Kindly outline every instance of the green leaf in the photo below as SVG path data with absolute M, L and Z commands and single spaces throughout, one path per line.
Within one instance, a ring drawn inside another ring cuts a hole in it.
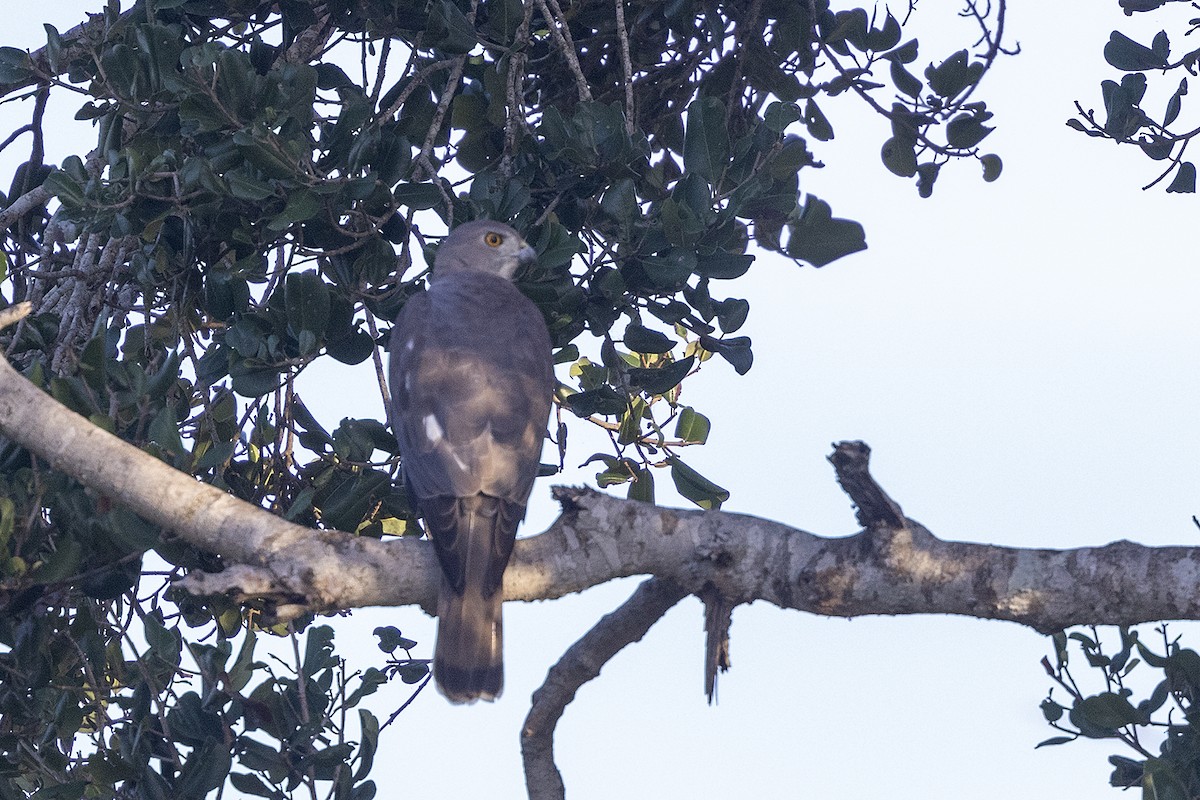
M 478 43 L 473 26 L 462 11 L 450 0 L 435 0 L 429 15 L 423 44 L 428 47 L 436 48 L 446 53 L 460 54 L 469 52 Z
M 1152 42 L 1151 49 L 1164 61 L 1169 61 L 1170 44 L 1168 34 L 1164 31 L 1160 31 L 1154 38 Z
M 645 327 L 639 324 L 631 323 L 626 329 L 623 336 L 623 343 L 633 352 L 647 354 L 664 354 L 670 352 L 676 344 L 675 340 L 660 332 Z
M 629 226 L 639 214 L 635 183 L 632 179 L 623 178 L 611 184 L 602 197 L 600 203 L 601 211 L 622 225 Z
M 1139 71 L 1164 68 L 1167 64 L 1166 59 L 1153 50 L 1134 41 L 1119 31 L 1113 31 L 1103 51 L 1104 58 L 1114 68 L 1125 71 Z
M 228 670 L 229 686 L 235 691 L 240 691 L 247 686 L 256 669 L 261 666 L 261 662 L 255 662 L 253 658 L 257 637 L 253 629 L 247 629 L 237 655 Z
M 723 333 L 732 333 L 741 328 L 747 318 L 750 306 L 747 300 L 735 298 L 729 299 L 715 303 L 714 307 L 719 327 Z
M 67 207 L 80 208 L 86 204 L 86 198 L 82 186 L 64 170 L 55 170 L 44 181 L 43 186 L 49 193 L 56 197 Z
M 361 731 L 360 743 L 356 757 L 359 762 L 354 774 L 354 778 L 361 781 L 369 774 L 378 748 L 379 728 L 378 718 L 365 709 L 359 709 L 360 732 Z
M 902 33 L 901 26 L 889 10 L 882 28 L 870 30 L 867 35 L 867 44 L 869 49 L 876 52 L 880 52 L 889 50 L 898 44 Z
M 938 66 L 930 65 L 925 71 L 925 76 L 931 89 L 943 98 L 952 99 L 979 80 L 983 76 L 984 66 L 982 62 L 968 62 L 967 50 L 960 50 L 949 57 Z
M 419 661 L 410 661 L 399 666 L 396 671 L 403 683 L 410 685 L 418 683 L 423 680 L 429 673 L 429 667 L 425 662 Z
M 487 13 L 486 22 L 483 29 L 487 37 L 502 44 L 507 45 L 512 43 L 523 18 L 523 5 L 522 0 L 484 0 L 483 7 Z
M 315 271 L 310 270 L 305 272 L 288 274 L 285 284 L 285 302 L 289 331 L 298 336 L 305 332 L 311 334 L 314 347 L 306 350 L 302 347 L 302 354 L 308 355 L 315 348 L 315 342 L 324 337 L 329 322 L 331 305 L 329 288 Z
M 750 337 L 731 337 L 720 339 L 706 335 L 700 338 L 701 346 L 710 351 L 718 354 L 733 366 L 738 375 L 744 375 L 751 369 L 753 362 L 753 356 Z
M 917 39 L 913 39 L 889 52 L 884 56 L 888 59 L 892 61 L 906 64 L 915 61 L 919 53 L 919 43 Z
M 1147 717 L 1162 707 L 1170 695 L 1170 680 L 1168 679 L 1159 682 L 1149 698 L 1138 703 L 1138 712 Z
M 1121 77 L 1120 84 L 1122 88 L 1128 95 L 1131 103 L 1135 105 L 1140 104 L 1145 95 L 1148 83 L 1146 76 L 1141 73 L 1131 73 Z
M 65 45 L 63 40 L 58 30 L 52 25 L 47 23 L 43 25 L 47 35 L 47 42 L 46 51 L 47 59 L 52 69 L 56 71 L 62 71 L 62 56 Z
M 893 173 L 901 177 L 910 178 L 916 174 L 917 165 L 915 147 L 915 141 L 907 137 L 892 137 L 885 142 L 881 151 L 881 158 L 886 168 Z
M 917 170 L 917 185 L 919 196 L 926 199 L 932 195 L 933 188 L 940 170 L 941 165 L 935 162 L 927 162 L 918 165 Z
M 745 274 L 754 262 L 754 256 L 718 251 L 709 255 L 701 256 L 697 261 L 695 272 L 703 277 L 721 280 L 729 280 L 738 278 Z
M 1086 722 L 1098 728 L 1113 730 L 1129 725 L 1142 723 L 1144 718 L 1125 696 L 1111 692 L 1105 692 L 1100 694 L 1082 699 L 1073 710 Z M 1078 721 L 1073 718 L 1073 723 Z
M 587 459 L 581 466 L 586 466 L 594 462 L 599 461 L 605 465 L 605 469 L 596 474 L 597 484 L 602 488 L 622 484 L 631 480 L 634 467 L 633 462 L 604 453 L 596 453 Z
M 1183 162 L 1179 166 L 1171 183 L 1167 188 L 1165 192 L 1172 193 L 1194 193 L 1196 190 L 1196 170 L 1195 165 L 1191 162 Z
M 306 637 L 303 665 L 303 672 L 311 677 L 324 670 L 338 666 L 339 660 L 334 653 L 334 631 L 332 627 L 327 625 L 318 625 L 310 628 Z
M 390 654 L 397 650 L 410 650 L 417 645 L 416 641 L 403 636 L 400 630 L 393 626 L 379 626 L 372 631 L 379 638 L 378 647 L 382 652 Z
M 1036 749 L 1046 746 L 1060 745 L 1074 741 L 1078 737 L 1068 736 L 1060 736 L 1047 739 L 1035 745 Z
M 905 68 L 900 60 L 892 60 L 889 69 L 891 79 L 898 91 L 913 98 L 919 97 L 924 85 L 920 79 L 913 75 Z
M 809 194 L 799 220 L 789 224 L 790 236 L 786 250 L 789 256 L 817 267 L 821 267 L 852 253 L 866 249 L 865 232 L 861 224 L 850 220 L 833 218 L 829 204 Z
M 11 498 L 5 497 L 0 497 L 0 552 L 7 550 L 12 533 L 14 529 L 15 515 L 15 506 Z
M 442 202 L 442 195 L 435 183 L 400 183 L 391 191 L 397 203 L 415 210 L 427 210 L 435 207 Z
M 184 448 L 179 431 L 175 411 L 171 406 L 164 406 L 154 418 L 148 427 L 147 434 L 150 440 L 156 443 L 168 453 L 174 456 L 184 453 Z
M 182 639 L 177 628 L 167 628 L 157 616 L 148 616 L 145 620 L 143 632 L 150 647 L 150 654 L 155 659 L 171 665 L 179 665 L 182 649 Z
M 1101 90 L 1107 116 L 1104 126 L 1104 133 L 1118 139 L 1127 139 L 1135 133 L 1144 122 L 1144 116 L 1135 106 L 1135 101 L 1131 95 L 1127 84 L 1124 80 L 1119 84 L 1113 81 L 1106 80 L 1101 82 Z
M 776 101 L 768 106 L 763 118 L 765 126 L 774 133 L 783 133 L 790 124 L 801 119 L 803 115 L 797 103 Z
M 26 79 L 32 75 L 31 64 L 28 54 L 24 51 L 13 47 L 0 47 L 0 84 L 7 83 L 16 83 Z
M 318 88 L 326 91 L 341 88 L 353 89 L 356 85 L 341 67 L 331 63 L 323 62 L 313 65 L 316 73 L 316 84 Z
M 1140 787 L 1145 773 L 1144 762 L 1138 761 L 1121 756 L 1113 755 L 1108 760 L 1115 768 L 1110 777 L 1110 786 L 1126 788 Z
M 352 269 L 357 278 L 372 284 L 380 283 L 388 278 L 394 272 L 396 265 L 396 253 L 390 242 L 381 236 L 373 236 L 360 247 L 358 256 L 354 260 Z
M 675 436 L 679 439 L 694 444 L 703 444 L 707 441 L 711 428 L 711 423 L 707 417 L 691 408 L 684 406 L 681 411 L 676 423 Z
M 691 371 L 695 360 L 692 355 L 678 361 L 667 362 L 658 368 L 633 368 L 628 371 L 629 382 L 632 387 L 639 389 L 649 395 L 663 395 L 670 391 L 680 384 Z
M 370 357 L 375 347 L 375 340 L 365 331 L 353 329 L 350 333 L 335 337 L 329 334 L 326 343 L 326 353 L 339 362 L 348 365 L 355 365 L 361 363 Z
M 836 12 L 829 31 L 823 36 L 824 41 L 833 49 L 840 54 L 845 55 L 849 53 L 846 43 L 852 44 L 861 51 L 865 51 L 868 47 L 868 16 L 866 10 L 861 8 Z
M 976 145 L 995 129 L 982 124 L 982 115 L 966 113 L 957 116 L 948 123 L 946 129 L 947 143 L 952 147 L 963 149 L 968 149 Z
M 604 416 L 610 416 L 623 414 L 628 406 L 627 398 L 609 386 L 602 386 L 596 389 L 571 394 L 565 398 L 564 403 L 573 413 L 582 418 L 597 414 Z
M 810 135 L 818 141 L 828 141 L 834 139 L 834 132 L 831 125 L 814 100 L 810 100 L 805 104 L 804 122 Z
M 654 504 L 655 500 L 654 485 L 654 477 L 651 471 L 643 466 L 635 469 L 627 493 L 627 497 L 632 500 Z
M 83 548 L 80 542 L 74 538 L 58 537 L 55 551 L 47 557 L 45 561 L 33 571 L 33 579 L 40 583 L 57 583 L 77 574 L 81 568 L 83 556 Z
M 1188 90 L 1187 80 L 1186 77 L 1181 79 L 1180 84 L 1169 100 L 1166 109 L 1163 122 L 1164 127 L 1168 126 L 1175 121 L 1180 112 L 1181 108 L 1182 97 L 1186 95 Z
M 260 797 L 274 798 L 278 797 L 278 791 L 268 786 L 256 775 L 245 773 L 230 773 L 229 778 L 230 784 L 236 789 L 244 794 Z
M 314 218 L 322 209 L 322 203 L 316 195 L 307 190 L 300 190 L 289 195 L 287 202 L 283 211 L 268 223 L 268 229 L 275 231 L 284 231 L 296 224 Z
M 1176 767 L 1172 760 L 1167 758 L 1148 758 L 1144 764 L 1141 784 L 1143 800 L 1189 800 L 1195 795 L 1187 787 L 1180 775 L 1176 771 Z
M 681 285 L 695 271 L 697 264 L 697 259 L 694 251 L 678 247 L 674 247 L 664 256 L 651 256 L 643 257 L 638 263 L 653 285 L 664 288 L 675 288 Z
M 729 498 L 730 493 L 704 476 L 675 456 L 669 456 L 668 460 L 672 479 L 678 492 L 684 497 L 704 509 L 718 510 Z
M 633 444 L 642 437 L 642 420 L 646 419 L 646 397 L 635 397 L 629 402 L 629 407 L 620 418 L 620 424 L 617 429 L 617 445 L 621 447 Z M 622 483 L 630 479 L 630 470 L 625 470 L 625 476 Z
M 1039 705 L 1046 721 L 1052 723 L 1058 721 L 1066 711 L 1065 707 L 1048 698 Z
M 553 361 L 555 365 L 566 363 L 572 363 L 579 360 L 580 354 L 578 346 L 572 343 L 565 346 L 555 351 Z
M 683 156 L 685 170 L 698 175 L 713 185 L 728 163 L 730 146 L 725 116 L 726 112 L 724 103 L 717 98 L 701 96 L 688 106 Z
M 274 391 L 280 385 L 280 376 L 278 370 L 271 368 L 251 368 L 241 365 L 230 369 L 231 382 L 233 391 L 245 397 L 260 397 Z
M 79 800 L 84 794 L 89 785 L 88 781 L 77 780 L 48 786 L 37 791 L 29 796 L 29 800 Z
M 202 797 L 223 784 L 232 766 L 232 752 L 224 743 L 216 739 L 209 739 L 192 753 L 185 763 L 175 784 L 180 797 Z
M 243 171 L 237 171 L 226 174 L 226 179 L 229 184 L 231 194 L 236 198 L 250 201 L 259 202 L 275 195 L 275 188 L 270 184 L 251 176 Z
M 1003 166 L 1001 158 L 995 154 L 986 154 L 979 159 L 983 169 L 983 180 L 986 182 L 994 182 L 1000 176 Z

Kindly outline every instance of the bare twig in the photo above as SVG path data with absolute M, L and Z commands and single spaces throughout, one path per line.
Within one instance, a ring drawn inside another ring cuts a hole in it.
M 624 12 L 624 0 L 614 0 L 616 19 L 616 30 L 619 41 L 625 99 L 625 127 L 628 134 L 632 135 L 636 129 L 636 112 L 629 41 Z
M 838 442 L 828 460 L 834 465 L 839 484 L 857 506 L 856 515 L 860 525 L 869 530 L 880 528 L 906 528 L 907 521 L 899 505 L 889 497 L 869 473 L 870 448 L 862 441 Z
M 546 20 L 552 36 L 567 62 L 575 79 L 580 101 L 591 101 L 592 95 L 588 83 L 578 59 L 574 43 L 569 30 L 569 26 L 556 0 L 548 0 L 554 11 L 547 4 L 547 0 L 536 0 L 538 6 Z

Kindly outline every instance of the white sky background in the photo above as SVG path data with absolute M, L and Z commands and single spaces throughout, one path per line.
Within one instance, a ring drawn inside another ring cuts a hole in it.
M 1196 544 L 1200 380 L 1196 367 L 1198 274 L 1193 239 L 1196 197 L 1139 191 L 1158 167 L 1134 151 L 1089 139 L 1063 126 L 1075 99 L 1099 107 L 1098 80 L 1115 76 L 1100 54 L 1110 31 L 1161 28 L 1122 16 L 1115 2 L 1015 3 L 1008 28 L 1024 52 L 1000 61 L 978 94 L 996 114 L 997 131 L 984 143 L 1006 161 L 1000 181 L 984 185 L 974 163 L 947 166 L 930 201 L 878 162 L 887 122 L 853 110 L 853 101 L 822 104 L 838 135 L 832 144 L 809 143 L 829 168 L 802 173 L 802 186 L 866 226 L 870 250 L 817 270 L 762 256 L 745 279 L 712 287 L 750 300 L 756 364 L 743 379 L 715 360 L 687 389 L 686 399 L 714 419 L 710 445 L 687 452 L 688 460 L 733 492 L 727 510 L 758 514 L 827 536 L 854 533 L 853 513 L 825 460 L 832 441 L 861 437 L 874 448 L 874 474 L 906 511 L 940 537 L 1018 546 L 1077 547 L 1126 538 L 1148 544 Z M 720 679 L 720 705 L 707 707 L 702 692 L 702 612 L 690 598 L 608 665 L 567 710 L 555 743 L 570 798 L 814 797 L 887 798 L 1089 798 L 1109 796 L 1107 755 L 1123 751 L 1106 742 L 1033 750 L 1051 732 L 1036 708 L 1050 684 L 1039 664 L 1049 640 L 1013 624 L 954 618 L 825 619 L 757 604 L 734 612 L 731 671 Z M 507 691 L 497 704 L 455 708 L 429 690 L 385 734 L 374 774 L 382 800 L 412 796 L 517 798 L 524 795 L 517 736 L 532 693 L 561 651 L 637 586 L 633 578 L 555 602 L 506 605 Z M 381 663 L 370 629 L 392 623 L 430 649 L 435 624 L 415 609 L 386 609 L 335 621 L 339 648 L 357 669 Z M 369 365 L 324 372 L 331 392 L 310 384 L 304 396 L 325 423 L 380 413 Z M 42 21 L 67 30 L 100 0 L 54 0 L 12 8 L 0 44 L 34 48 L 43 42 Z M 917 68 L 971 40 L 972 30 L 950 13 L 955 3 L 925 4 L 922 15 L 944 14 L 947 48 L 923 47 Z M 76 123 L 51 126 L 50 160 L 92 146 L 92 128 Z M 547 481 L 539 484 L 525 532 L 541 531 L 555 516 Z M 8 131 L 28 118 L 28 104 L 0 106 L 0 129 Z M 374 708 L 382 719 L 408 695 L 389 691 Z M 1176 624 L 1189 645 L 1200 649 L 1200 628 Z M 592 469 L 569 473 L 557 482 L 594 481 Z M 58 97 L 57 108 L 69 119 L 77 100 Z

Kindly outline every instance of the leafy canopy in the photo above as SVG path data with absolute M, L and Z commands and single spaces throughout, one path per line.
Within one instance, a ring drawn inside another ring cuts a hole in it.
M 733 289 L 763 249 L 818 268 L 867 247 L 863 229 L 802 189 L 801 176 L 836 132 L 833 97 L 854 95 L 882 115 L 880 161 L 928 197 L 944 166 L 976 159 L 987 182 L 1001 175 L 1001 159 L 982 150 L 993 118 L 976 89 L 1004 48 L 1004 5 L 965 4 L 965 48 L 931 55 L 904 32 L 913 7 L 841 8 L 824 1 L 586 3 L 560 7 L 558 0 L 142 0 L 123 10 L 111 0 L 91 20 L 32 51 L 0 47 L 0 99 L 25 99 L 29 118 L 2 147 L 26 141 L 30 150 L 1 200 L 3 302 L 32 301 L 36 311 L 6 346 L 28 377 L 81 414 L 186 472 L 300 523 L 378 537 L 411 532 L 411 512 L 398 479 L 398 454 L 383 417 L 326 423 L 308 409 L 296 390 L 296 376 L 324 358 L 381 372 L 387 327 L 408 296 L 420 290 L 437 236 L 455 223 L 482 216 L 509 220 L 536 245 L 541 263 L 519 283 L 547 315 L 560 364 L 560 416 L 606 430 L 613 448 L 594 456 L 602 486 L 625 484 L 631 497 L 653 502 L 656 473 L 701 507 L 718 507 L 728 494 L 681 455 L 707 440 L 713 422 L 681 401 L 680 386 L 700 369 L 721 363 L 742 374 L 753 366 L 752 342 L 742 331 L 750 306 Z M 390 678 L 422 686 L 427 669 L 398 630 L 379 629 L 383 666 L 353 673 L 334 654 L 331 628 L 308 626 L 285 667 L 255 660 L 255 644 L 270 628 L 269 609 L 172 595 L 165 580 L 191 569 L 220 569 L 221 557 L 182 545 L 7 443 L 0 447 L 0 797 L 43 797 L 205 797 L 228 782 L 245 795 L 282 798 L 303 784 L 341 798 L 372 797 L 371 767 L 381 724 L 361 702 Z M 1106 122 L 1083 115 L 1086 132 L 1139 143 L 1150 156 L 1171 159 L 1174 191 L 1188 185 L 1187 137 L 1167 137 L 1187 90 L 1183 80 L 1158 124 L 1140 110 L 1146 71 L 1195 68 L 1192 54 L 1172 62 L 1166 33 L 1146 47 L 1116 33 L 1104 53 L 1126 78 L 1105 84 Z M 51 98 L 78 101 L 81 131 L 93 126 L 95 146 L 51 165 L 43 143 L 44 112 Z M 1121 1 L 1132 13 L 1164 5 Z M 566 424 L 553 437 L 566 458 Z M 158 574 L 142 571 L 149 552 Z

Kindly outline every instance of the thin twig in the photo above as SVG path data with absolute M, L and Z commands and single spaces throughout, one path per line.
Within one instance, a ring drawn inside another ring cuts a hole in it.
M 614 0 L 616 19 L 616 30 L 619 41 L 625 99 L 625 124 L 626 132 L 632 136 L 636 129 L 636 114 L 629 40 L 624 11 L 624 0 Z
M 591 92 L 577 56 L 574 43 L 570 33 L 568 24 L 556 0 L 548 0 L 554 11 L 547 5 L 547 0 L 537 0 L 538 6 L 546 19 L 550 32 L 563 55 L 567 61 L 575 79 L 580 101 L 592 101 Z

